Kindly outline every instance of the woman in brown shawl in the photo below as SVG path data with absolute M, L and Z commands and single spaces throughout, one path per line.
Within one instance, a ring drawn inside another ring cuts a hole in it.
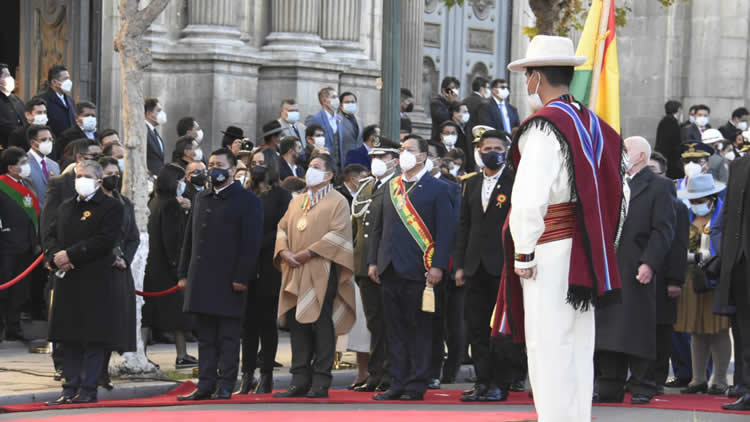
M 292 352 L 292 381 L 287 391 L 278 393 L 274 397 L 293 397 L 306 396 L 310 398 L 328 397 L 335 351 L 335 336 L 348 333 L 355 321 L 355 302 L 353 284 L 353 258 L 352 231 L 348 201 L 332 187 L 331 182 L 334 176 L 333 160 L 327 154 L 319 154 L 312 158 L 306 177 L 308 190 L 292 200 L 286 213 L 279 223 L 274 256 L 274 264 L 281 268 L 282 280 L 278 312 L 280 325 L 290 329 Z

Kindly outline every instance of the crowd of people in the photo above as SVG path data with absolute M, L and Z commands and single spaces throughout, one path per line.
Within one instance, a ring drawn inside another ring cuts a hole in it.
M 321 109 L 302 121 L 295 99 L 281 101 L 278 118 L 262 125 L 262 136 L 254 143 L 235 125 L 222 130 L 221 147 L 204 156 L 203 146 L 210 137 L 192 116 L 179 119 L 171 160 L 161 134 L 168 117 L 158 98 L 146 99 L 144 106 L 150 186 L 148 227 L 136 228 L 133 205 L 120 192 L 125 153 L 116 130 L 97 128 L 96 104 L 72 100 L 70 73 L 62 66 L 51 67 L 45 91 L 24 104 L 14 94 L 8 67 L 0 64 L 0 281 L 14 278 L 43 251 L 45 266 L 1 294 L 4 339 L 23 339 L 20 321 L 24 312 L 43 314 L 50 300 L 49 331 L 55 367 L 64 382 L 62 396 L 49 405 L 96 402 L 98 385 L 111 388 L 106 365 L 112 352 L 135 351 L 135 294 L 130 266 L 139 244 L 139 229 L 148 231 L 149 243 L 143 290 L 156 293 L 178 285 L 178 292 L 145 300 L 141 337 L 166 336 L 175 344 L 175 368 L 199 367 L 197 390 L 179 400 L 227 399 L 233 394 L 271 394 L 279 329 L 289 331 L 292 349 L 291 384 L 275 397 L 327 397 L 340 351 L 357 351 L 358 375 L 349 388 L 381 400 L 423 400 L 426 391 L 456 382 L 461 364 L 472 363 L 477 377 L 462 402 L 505 401 L 510 391 L 532 391 L 541 420 L 590 421 L 590 402 L 623 402 L 626 390 L 634 404 L 647 404 L 666 387 L 680 387 L 685 394 L 708 393 L 739 398 L 724 408 L 750 411 L 750 298 L 746 284 L 747 217 L 745 192 L 750 168 L 749 110 L 739 107 L 719 130 L 710 128 L 708 106 L 694 105 L 684 123 L 681 103 L 668 101 L 653 143 L 640 135 L 624 139 L 569 93 L 574 67 L 582 63 L 567 38 L 538 36 L 532 40 L 527 57 L 509 64 L 510 71 L 524 72 L 532 116 L 521 122 L 505 79 L 474 78 L 469 96 L 459 100 L 460 80 L 447 76 L 429 107 L 433 125 L 428 139 L 411 132 L 412 93 L 401 89 L 401 139 L 382 137 L 378 124 L 365 125 L 357 116 L 357 94 L 326 87 L 317 93 Z M 199 357 L 187 354 L 187 342 L 196 336 Z M 731 353 L 736 357 L 733 386 L 727 380 Z M 675 378 L 667 380 L 670 362 Z

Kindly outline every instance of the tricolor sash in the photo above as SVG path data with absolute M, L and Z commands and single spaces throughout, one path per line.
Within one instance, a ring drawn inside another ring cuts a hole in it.
M 34 193 L 29 189 L 13 180 L 13 179 L 6 175 L 0 175 L 0 190 L 12 200 L 18 204 L 24 211 L 31 220 L 37 233 L 39 229 L 39 203 Z
M 424 254 L 424 265 L 427 272 L 431 268 L 435 245 L 432 237 L 428 229 L 411 202 L 406 192 L 402 177 L 394 177 L 389 183 L 390 198 L 399 217 Z

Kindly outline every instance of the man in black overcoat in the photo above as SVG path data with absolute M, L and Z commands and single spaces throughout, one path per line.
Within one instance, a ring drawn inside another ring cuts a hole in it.
M 229 149 L 223 148 L 211 153 L 208 167 L 212 187 L 199 193 L 196 197 L 186 231 L 178 273 L 179 285 L 185 288 L 184 311 L 195 314 L 199 344 L 199 382 L 197 388 L 192 394 L 177 398 L 182 401 L 230 398 L 237 379 L 240 347 L 241 323 L 246 301 L 245 295 L 249 279 L 257 273 L 256 266 L 262 238 L 263 207 L 261 201 L 250 191 L 245 189 L 233 178 L 236 167 L 236 158 Z
M 682 104 L 676 101 L 668 101 L 665 105 L 665 115 L 659 123 L 656 134 L 655 151 L 662 153 L 667 160 L 667 165 L 666 176 L 671 179 L 679 179 L 684 177 L 684 170 L 680 155 L 680 146 L 681 142 L 680 123 L 678 118 L 682 113 Z
M 624 224 L 617 253 L 618 265 L 622 282 L 622 303 L 595 310 L 596 330 L 596 357 L 599 369 L 594 400 L 598 402 L 622 402 L 628 369 L 632 374 L 628 382 L 633 404 L 648 404 L 656 391 L 656 386 L 648 376 L 649 365 L 656 357 L 656 293 L 654 277 L 661 274 L 666 257 L 674 237 L 675 212 L 672 202 L 674 187 L 669 180 L 655 175 L 647 166 L 652 150 L 647 140 L 641 137 L 632 137 L 624 140 L 629 157 L 628 181 L 630 188 L 630 199 L 627 218 Z
M 65 343 L 63 373 L 65 380 L 61 396 L 47 405 L 55 405 L 73 403 L 93 403 L 97 401 L 97 380 L 102 370 L 106 350 L 117 349 L 129 333 L 122 333 L 119 316 L 114 312 L 118 309 L 118 288 L 115 283 L 123 282 L 115 273 L 118 269 L 112 266 L 116 259 L 113 250 L 120 235 L 120 227 L 123 221 L 124 206 L 118 200 L 107 196 L 101 191 L 102 167 L 95 161 L 83 161 L 76 166 L 76 196 L 66 200 L 58 207 L 56 219 L 47 228 L 43 241 L 47 268 L 56 271 L 55 290 L 49 327 L 49 341 Z

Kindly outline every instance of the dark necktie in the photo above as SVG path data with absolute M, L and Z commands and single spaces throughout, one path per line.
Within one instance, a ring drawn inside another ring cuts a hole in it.
M 162 138 L 160 136 L 156 128 L 154 128 L 154 132 L 155 134 L 159 145 L 160 151 L 163 154 L 164 151 Z
M 46 163 L 46 159 L 42 158 L 41 163 L 42 170 L 43 172 L 43 176 L 46 182 L 49 178 L 49 174 L 48 169 Z

